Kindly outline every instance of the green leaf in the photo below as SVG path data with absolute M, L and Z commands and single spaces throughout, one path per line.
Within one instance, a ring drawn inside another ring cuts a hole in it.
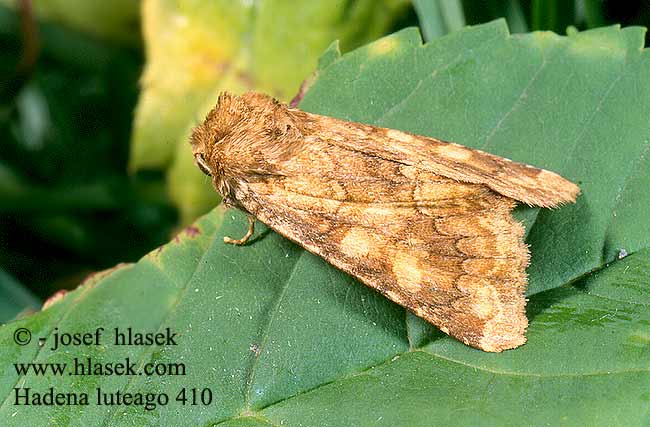
M 463 1 L 466 20 L 469 24 L 486 22 L 501 17 L 505 18 L 508 24 L 511 33 L 522 33 L 528 31 L 528 27 L 525 16 L 530 5 L 530 2 L 521 2 L 518 0 L 484 0 L 480 2 L 472 1 Z
M 38 19 L 60 23 L 70 27 L 110 41 L 134 45 L 139 42 L 139 32 L 138 17 L 139 7 L 138 2 L 130 0 L 115 0 L 108 2 L 95 2 L 83 0 L 40 0 L 29 2 Z M 11 7 L 15 8 L 18 2 L 14 0 L 0 0 L 0 6 Z
M 584 19 L 588 27 L 592 28 L 602 26 L 606 23 L 605 17 L 604 2 L 601 0 L 584 0 Z
M 532 0 L 531 7 L 531 26 L 533 30 L 552 30 L 561 33 L 565 31 L 567 27 L 574 22 L 575 10 L 576 7 L 575 2 L 563 0 Z
M 25 312 L 38 310 L 41 306 L 40 301 L 26 288 L 9 274 L 0 268 L 0 324 L 15 318 L 19 314 Z
M 137 109 L 131 148 L 130 168 L 134 171 L 146 169 L 166 170 L 170 197 L 179 209 L 182 223 L 187 224 L 219 202 L 208 180 L 196 167 L 188 147 L 190 131 L 214 105 L 219 92 L 226 90 L 237 93 L 252 89 L 269 93 L 287 102 L 297 93 L 302 81 L 308 78 L 316 66 L 319 54 L 335 39 L 340 39 L 343 50 L 348 50 L 383 35 L 394 22 L 401 17 L 409 4 L 408 0 L 352 0 L 341 2 L 322 0 L 305 2 L 298 8 L 294 3 L 278 0 L 252 1 L 183 0 L 176 2 L 152 0 L 145 3 L 143 14 L 144 37 L 147 47 L 147 63 L 143 78 L 143 89 Z
M 406 426 L 487 424 L 492 425 L 544 424 L 595 425 L 645 425 L 649 422 L 650 292 L 650 231 L 644 217 L 650 204 L 648 156 L 649 54 L 642 50 L 643 30 L 607 28 L 562 37 L 549 33 L 510 36 L 501 20 L 441 37 L 423 46 L 416 30 L 405 30 L 341 57 L 331 48 L 301 106 L 310 111 L 441 137 L 560 172 L 581 185 L 583 192 L 577 204 L 554 210 L 525 210 L 532 253 L 528 343 L 517 349 L 494 355 L 463 346 L 333 267 L 261 226 L 253 243 L 239 248 L 222 243 L 223 235 L 239 237 L 247 228 L 244 214 L 219 208 L 137 263 L 94 278 L 40 314 L 0 327 L 1 395 L 0 417 L 10 425 L 36 425 L 45 419 L 53 425 L 221 425 L 236 426 L 295 425 L 371 425 Z M 128 357 L 139 365 L 149 362 L 185 362 L 186 376 L 18 376 L 13 362 L 72 362 L 74 356 L 116 362 Z M 148 411 L 139 406 L 14 406 L 14 386 L 46 391 L 50 386 L 61 392 L 94 390 L 169 393 L 170 404 Z M 73 347 L 52 351 L 49 347 L 54 331 L 89 332 L 104 326 L 107 338 L 115 327 L 178 333 L 178 345 L 118 346 L 106 339 L 101 346 Z M 173 399 L 182 388 L 211 388 L 215 399 L 210 406 L 183 406 Z M 19 326 L 30 329 L 34 337 L 47 337 L 47 345 L 16 346 L 12 335 Z
M 452 31 L 458 30 L 465 25 L 465 20 L 462 7 L 460 0 L 443 1 L 433 0 L 414 0 L 413 3 L 414 8 L 418 15 L 424 39 L 428 41 Z

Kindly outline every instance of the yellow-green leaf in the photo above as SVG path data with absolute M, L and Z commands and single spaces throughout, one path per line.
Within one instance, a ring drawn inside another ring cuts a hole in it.
M 142 83 L 142 93 L 136 114 L 131 151 L 130 166 L 132 170 L 150 169 L 167 170 L 170 196 L 180 210 L 182 223 L 187 223 L 214 206 L 219 200 L 206 179 L 193 164 L 189 151 L 188 139 L 191 128 L 197 124 L 214 104 L 219 91 L 241 92 L 252 89 L 265 92 L 286 101 L 296 94 L 302 81 L 315 69 L 319 55 L 334 39 L 340 39 L 343 49 L 350 49 L 382 35 L 408 6 L 408 0 L 355 0 L 340 2 L 321 0 L 297 3 L 284 0 L 233 1 L 227 0 L 175 1 L 145 0 L 143 14 L 147 61 Z

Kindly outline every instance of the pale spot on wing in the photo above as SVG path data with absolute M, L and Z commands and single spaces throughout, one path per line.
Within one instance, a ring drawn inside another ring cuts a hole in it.
M 416 182 L 416 187 L 414 191 L 414 196 L 416 200 L 427 201 L 444 200 L 454 198 L 458 199 L 471 197 L 484 192 L 483 186 L 465 183 L 449 181 L 440 182 L 426 180 L 426 175 L 422 173 L 421 179 Z
M 326 221 L 320 221 L 322 222 L 317 222 L 316 225 L 319 231 L 320 232 L 324 234 L 329 232 L 331 229 L 331 223 Z
M 469 256 L 474 257 L 483 257 L 487 258 L 500 257 L 525 257 L 526 250 L 522 243 L 520 235 L 510 234 L 495 234 L 493 235 L 467 237 L 459 239 L 456 246 L 460 251 Z
M 422 271 L 418 264 L 418 258 L 417 258 L 402 251 L 398 251 L 393 262 L 392 270 L 399 286 L 412 293 L 418 292 L 421 288 L 422 276 Z
M 337 200 L 313 197 L 297 193 L 289 192 L 272 194 L 270 197 L 278 206 L 289 206 L 306 211 L 318 213 L 319 212 L 336 212 L 341 207 L 342 203 L 341 201 Z
M 459 145 L 455 144 L 444 144 L 446 145 L 441 145 L 436 148 L 437 153 L 442 156 L 452 159 L 461 161 L 465 161 L 471 158 L 473 154 L 472 151 Z
M 395 217 L 396 214 L 395 209 L 387 206 L 377 205 L 371 205 L 363 211 L 363 215 L 367 215 L 369 219 L 370 218 L 378 218 L 382 221 L 390 220 L 390 219 Z
M 486 278 L 477 277 L 475 276 L 463 275 L 456 280 L 456 285 L 459 290 L 465 294 L 472 295 L 476 293 L 478 289 L 485 287 L 493 286 L 490 280 Z
M 399 168 L 400 173 L 410 180 L 415 180 L 417 175 L 418 171 L 416 166 L 400 165 Z
M 341 251 L 345 254 L 352 257 L 363 257 L 368 255 L 371 249 L 371 236 L 364 229 L 358 228 L 353 228 L 347 232 L 341 241 Z
M 523 269 L 527 264 L 527 257 L 523 256 L 519 259 L 513 259 L 509 258 L 505 259 L 493 258 L 472 258 L 464 260 L 462 264 L 465 272 L 475 276 L 491 277 L 505 279 L 516 280 L 521 279 Z
M 394 139 L 398 141 L 408 143 L 412 142 L 415 138 L 411 135 L 397 130 L 392 129 L 388 129 L 387 131 L 386 129 L 386 136 L 389 138 Z
M 485 319 L 493 317 L 496 310 L 497 312 L 502 304 L 499 298 L 497 290 L 492 286 L 485 286 L 478 289 L 473 299 L 474 300 L 473 309 L 477 316 L 481 319 Z
M 330 194 L 326 196 L 337 200 L 344 200 L 347 196 L 347 192 L 341 184 L 337 182 L 332 180 L 329 184 L 327 188 Z M 310 191 L 313 191 L 314 186 L 312 186 Z
M 516 347 L 525 343 L 526 339 L 524 335 L 528 324 L 524 307 L 526 302 L 522 301 L 518 303 L 505 304 L 501 303 L 496 306 L 491 319 L 486 321 L 483 331 L 483 336 L 479 343 L 479 347 L 487 351 L 499 351 Z
M 415 314 L 419 316 L 420 317 L 424 317 L 428 314 L 426 310 L 421 307 L 416 307 L 414 310 Z
M 509 206 L 501 211 L 493 210 L 470 215 L 458 215 L 441 218 L 436 218 L 435 223 L 436 229 L 442 234 L 452 236 L 472 236 L 490 234 L 497 234 L 510 232 L 519 235 L 523 235 L 523 231 L 519 225 L 510 219 Z
M 375 229 L 380 233 L 382 233 L 401 238 L 409 235 L 407 228 L 408 224 L 404 219 L 403 212 L 397 211 L 393 208 L 380 205 L 372 205 L 361 211 L 359 219 L 360 223 Z

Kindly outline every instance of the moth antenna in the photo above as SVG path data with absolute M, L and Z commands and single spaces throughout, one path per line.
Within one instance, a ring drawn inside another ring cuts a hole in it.
M 224 243 L 236 245 L 240 246 L 246 244 L 251 237 L 254 233 L 255 216 L 248 214 L 249 227 L 246 233 L 242 238 L 238 239 L 233 239 L 227 236 L 223 236 Z

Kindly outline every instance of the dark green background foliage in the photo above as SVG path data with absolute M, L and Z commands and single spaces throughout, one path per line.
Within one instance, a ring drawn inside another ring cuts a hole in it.
M 113 16 L 116 26 L 97 28 L 90 35 L 84 20 L 44 19 L 36 31 L 21 28 L 20 16 L 0 6 L 0 77 L 4 85 L 0 89 L 0 322 L 20 317 L 1 328 L 0 419 L 19 425 L 39 425 L 45 419 L 57 425 L 182 425 L 373 425 L 492 424 L 645 425 L 649 424 L 650 296 L 650 230 L 646 215 L 650 206 L 650 121 L 650 61 L 641 28 L 583 30 L 613 22 L 644 23 L 649 12 L 630 2 L 624 10 L 612 2 L 514 1 L 416 1 L 396 16 L 387 32 L 398 32 L 343 55 L 334 43 L 322 55 L 301 109 L 438 137 L 556 171 L 579 184 L 583 192 L 577 203 L 554 211 L 520 208 L 515 215 L 525 222 L 531 251 L 528 344 L 497 356 L 468 348 L 261 225 L 254 243 L 242 248 L 222 244 L 223 235 L 241 235 L 247 222 L 242 214 L 217 207 L 188 228 L 178 228 L 177 203 L 170 198 L 164 167 L 129 172 L 127 164 L 143 59 L 134 9 Z M 140 408 L 61 407 L 17 412 L 7 398 L 14 386 L 73 388 L 68 377 L 20 377 L 5 367 L 15 361 L 70 361 L 79 351 L 57 352 L 35 346 L 18 347 L 11 341 L 14 329 L 27 326 L 35 336 L 46 336 L 54 330 L 93 330 L 96 326 L 179 331 L 181 346 L 83 348 L 83 357 L 186 362 L 187 378 L 85 377 L 73 385 L 78 389 L 175 391 L 181 386 L 212 387 L 219 405 L 210 408 L 170 406 L 146 413 Z M 76 287 L 88 273 L 120 262 L 134 262 L 92 277 L 47 310 L 27 317 L 55 290 Z M 25 60 L 25 49 L 36 34 L 40 51 L 37 62 Z M 511 31 L 502 20 L 468 28 L 464 27 L 505 16 Z M 530 30 L 549 29 L 564 34 L 568 36 Z M 350 11 L 364 3 L 349 1 Z
M 53 24 L 41 24 L 37 35 L 41 53 L 36 63 L 29 67 L 29 74 L 17 74 L 21 56 L 20 20 L 5 7 L 0 7 L 1 50 L 0 133 L 0 268 L 14 276 L 42 298 L 62 287 L 73 287 L 87 274 L 99 268 L 105 268 L 121 261 L 136 259 L 144 253 L 167 240 L 176 215 L 167 201 L 160 179 L 137 179 L 127 175 L 126 166 L 133 110 L 138 93 L 137 81 L 142 63 L 142 53 L 136 45 L 126 47 L 104 42 Z

